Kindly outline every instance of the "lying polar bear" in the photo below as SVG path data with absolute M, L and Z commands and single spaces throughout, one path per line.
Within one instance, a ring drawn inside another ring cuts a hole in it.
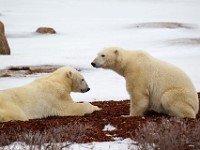
M 3 122 L 13 120 L 20 120 L 24 121 L 29 119 L 40 118 L 51 116 L 82 116 L 86 114 L 91 113 L 96 110 L 101 110 L 96 106 L 94 106 L 89 103 L 75 103 L 71 97 L 69 92 L 81 92 L 83 93 L 89 91 L 90 89 L 87 84 L 83 77 L 78 71 L 73 68 L 69 67 L 63 67 L 44 77 L 40 77 L 29 84 L 21 87 L 10 89 L 0 91 L 0 121 Z
M 198 98 L 197 93 L 191 81 L 187 75 L 181 70 L 173 65 L 167 63 L 163 61 L 157 59 L 151 56 L 147 53 L 142 51 L 129 51 L 119 48 L 112 47 L 101 51 L 91 64 L 93 67 L 100 68 L 110 69 L 116 72 L 125 78 L 126 82 L 126 87 L 131 99 L 130 116 L 141 116 L 148 110 L 153 110 L 157 112 L 165 113 L 173 116 L 182 117 L 195 118 L 198 112 L 199 108 L 199 102 Z

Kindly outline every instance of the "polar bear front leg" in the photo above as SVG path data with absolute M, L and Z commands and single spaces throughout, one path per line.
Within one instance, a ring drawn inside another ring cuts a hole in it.
M 149 103 L 149 99 L 147 95 L 143 94 L 145 92 L 138 91 L 134 91 L 134 92 L 130 94 L 131 99 L 130 102 L 130 114 L 128 115 L 133 116 L 143 116 L 144 112 L 148 109 Z
M 90 114 L 94 112 L 94 111 L 98 111 L 102 109 L 97 106 L 95 106 L 89 103 L 85 102 L 86 103 L 75 103 L 71 104 L 69 109 L 71 109 L 67 111 L 67 113 L 64 112 L 63 116 L 69 116 L 67 115 L 72 116 L 84 116 L 86 114 Z
M 81 110 L 77 113 L 83 114 L 82 115 L 94 113 L 92 112 L 102 110 L 97 106 L 95 106 L 89 103 L 85 102 L 86 103 L 80 103 L 79 105 L 80 109 L 78 110 Z

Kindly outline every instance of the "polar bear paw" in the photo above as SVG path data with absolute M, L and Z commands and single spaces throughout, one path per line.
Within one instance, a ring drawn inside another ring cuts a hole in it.
M 97 106 L 93 106 L 93 111 L 98 111 L 102 109 Z

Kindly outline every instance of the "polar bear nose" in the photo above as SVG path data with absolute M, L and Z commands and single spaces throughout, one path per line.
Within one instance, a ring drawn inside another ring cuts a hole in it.
M 86 92 L 88 92 L 90 89 L 91 88 L 87 88 Z
M 82 93 L 88 92 L 90 89 L 91 88 L 88 88 L 84 90 L 81 90 Z
M 96 65 L 93 61 L 91 64 L 94 68 Z

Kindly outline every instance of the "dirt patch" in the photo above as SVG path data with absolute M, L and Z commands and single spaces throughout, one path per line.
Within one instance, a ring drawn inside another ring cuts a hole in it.
M 59 68 L 63 66 L 59 65 L 39 65 L 37 66 L 12 66 L 5 69 L 0 70 L 0 77 L 18 77 L 25 76 L 38 73 L 50 73 L 58 69 Z
M 150 29 L 155 28 L 159 28 L 174 29 L 182 28 L 185 29 L 194 29 L 195 27 L 195 26 L 191 24 L 187 24 L 174 22 L 147 22 L 145 23 L 140 23 L 129 26 L 128 28 L 152 28 Z
M 34 66 L 11 66 L 4 69 L 1 69 L 0 72 L 0 78 L 9 77 L 25 77 L 29 75 L 37 74 L 42 73 L 50 73 L 56 71 L 58 68 L 63 67 L 65 66 L 63 65 L 36 65 Z M 87 70 L 87 68 L 81 68 L 74 66 L 73 66 L 76 70 L 80 71 L 80 72 L 84 70 Z
M 200 38 L 181 38 L 177 39 L 169 40 L 166 42 L 171 45 L 178 45 L 191 46 L 189 45 L 194 46 L 195 45 L 199 46 L 200 44 Z

